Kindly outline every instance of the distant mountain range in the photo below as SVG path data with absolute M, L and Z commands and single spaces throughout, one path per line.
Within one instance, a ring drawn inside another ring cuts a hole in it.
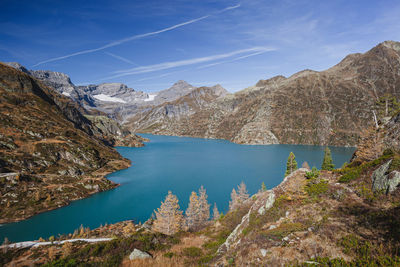
M 179 81 L 170 88 L 151 94 L 129 88 L 123 84 L 117 83 L 83 86 L 74 86 L 66 74 L 48 71 L 29 71 L 17 63 L 7 63 L 41 80 L 61 93 L 70 97 L 87 109 L 103 112 L 128 127 L 131 131 L 157 134 L 226 139 L 239 144 L 307 144 L 352 146 L 356 145 L 362 131 L 374 124 L 374 117 L 378 112 L 377 102 L 384 96 L 400 97 L 400 42 L 385 41 L 364 54 L 350 54 L 337 65 L 327 70 L 319 72 L 310 70 L 303 70 L 289 77 L 278 76 L 265 80 L 261 80 L 255 85 L 231 95 L 225 89 L 218 85 L 211 87 L 195 87 L 184 81 Z
M 42 81 L 47 85 L 53 88 L 60 93 L 71 98 L 78 103 L 84 108 L 88 110 L 97 110 L 105 113 L 112 117 L 124 122 L 128 119 L 136 114 L 136 111 L 140 111 L 149 107 L 160 105 L 164 103 L 173 101 L 188 94 L 197 88 L 182 80 L 178 81 L 169 88 L 158 92 L 150 93 L 146 93 L 142 91 L 137 91 L 121 83 L 103 83 L 98 85 L 76 86 L 72 83 L 70 77 L 66 74 L 57 72 L 40 70 L 28 70 L 23 66 L 16 62 L 7 62 L 7 64 Z
M 385 41 L 364 54 L 352 54 L 346 57 L 337 65 L 327 70 L 321 72 L 306 70 L 297 73 L 288 78 L 281 76 L 277 76 L 267 80 L 261 80 L 255 85 L 233 94 L 226 94 L 222 97 L 212 98 L 207 105 L 202 105 L 183 116 L 170 117 L 164 121 L 152 115 L 167 105 L 164 104 L 153 108 L 139 118 L 134 118 L 126 124 L 136 132 L 145 132 L 170 135 L 179 135 L 210 138 L 219 138 L 242 144 L 302 144 L 356 146 L 361 132 L 374 125 L 375 115 L 382 120 L 385 116 L 377 103 L 383 99 L 400 99 L 400 42 Z M 170 103 L 168 109 L 192 102 L 186 97 Z

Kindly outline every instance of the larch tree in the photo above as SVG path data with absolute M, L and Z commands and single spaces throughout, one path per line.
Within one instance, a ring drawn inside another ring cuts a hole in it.
M 243 204 L 249 197 L 245 183 L 242 181 L 238 187 L 237 193 L 240 205 L 241 204 Z
M 164 202 L 161 202 L 161 206 L 155 212 L 156 219 L 153 224 L 153 230 L 163 233 L 167 235 L 171 235 L 181 230 L 182 226 L 183 218 L 182 212 L 178 203 L 179 201 L 175 195 L 174 196 L 170 190 Z
M 186 213 L 186 226 L 188 230 L 193 230 L 198 226 L 199 222 L 199 198 L 196 192 L 192 192 L 190 197 L 188 207 L 185 213 Z
M 231 201 L 229 203 L 229 210 L 233 210 L 237 208 L 239 206 L 238 197 L 237 193 L 235 189 L 233 189 L 231 193 Z
M 202 185 L 199 190 L 199 224 L 202 225 L 207 221 L 209 220 L 210 216 L 210 204 L 209 204 L 207 199 L 208 197 L 206 193 L 206 191 Z
M 233 189 L 231 195 L 231 200 L 229 203 L 229 210 L 233 210 L 237 208 L 245 202 L 249 197 L 246 186 L 243 181 L 242 183 L 238 186 L 237 190 Z
M 287 162 L 286 171 L 285 173 L 285 177 L 289 175 L 296 170 L 297 170 L 297 163 L 295 159 L 295 156 L 293 152 L 290 152 Z
M 214 203 L 213 212 L 213 218 L 214 220 L 218 220 L 220 216 L 220 214 L 218 210 L 217 205 L 218 204 Z
M 310 167 L 307 161 L 304 161 L 302 165 L 302 168 L 310 169 Z
M 330 149 L 327 147 L 326 147 L 324 152 L 324 156 L 322 165 L 321 170 L 328 170 L 330 171 L 334 169 L 335 165 L 334 166 L 333 162 Z

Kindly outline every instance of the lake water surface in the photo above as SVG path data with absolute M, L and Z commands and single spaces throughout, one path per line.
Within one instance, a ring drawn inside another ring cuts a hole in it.
M 243 180 L 247 186 L 248 190 L 251 194 L 257 193 L 263 181 L 268 189 L 276 186 L 282 181 L 288 155 L 292 150 L 300 167 L 303 161 L 307 161 L 310 166 L 321 166 L 324 147 L 318 146 L 292 145 L 277 145 L 259 146 L 239 145 L 223 140 L 216 140 L 182 137 L 143 135 L 151 140 L 145 147 L 137 148 L 120 147 L 116 149 L 125 157 L 132 161 L 132 167 L 110 174 L 107 178 L 122 185 L 115 189 L 97 194 L 85 199 L 73 202 L 68 206 L 40 214 L 22 222 L 7 224 L 0 226 L 0 238 L 8 237 L 12 242 L 31 240 L 63 233 L 71 233 L 81 225 L 85 227 L 95 228 L 106 223 L 113 223 L 124 220 L 146 221 L 151 215 L 154 209 L 158 208 L 169 190 L 178 196 L 181 208 L 185 211 L 191 191 L 197 191 L 201 185 L 205 186 L 211 204 L 217 203 L 219 210 L 225 213 L 228 208 L 231 190 Z M 355 148 L 331 147 L 334 163 L 339 167 L 350 159 Z

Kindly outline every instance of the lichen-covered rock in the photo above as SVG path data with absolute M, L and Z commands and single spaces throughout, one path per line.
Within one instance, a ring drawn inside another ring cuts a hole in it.
M 129 256 L 130 261 L 131 260 L 140 259 L 152 258 L 153 257 L 149 254 L 145 252 L 141 251 L 137 249 L 134 249 Z
M 262 215 L 264 214 L 266 210 L 270 209 L 273 205 L 275 201 L 275 195 L 273 191 L 272 190 L 268 197 L 266 201 L 265 200 L 265 205 L 260 208 L 259 208 L 258 212 L 261 216 Z
M 393 192 L 397 188 L 400 183 L 400 172 L 396 171 L 393 171 L 389 173 L 387 173 L 389 169 L 392 162 L 392 160 L 390 160 L 384 164 L 374 171 L 371 178 L 373 183 L 372 188 L 374 192 L 379 191 L 387 193 L 385 194 Z

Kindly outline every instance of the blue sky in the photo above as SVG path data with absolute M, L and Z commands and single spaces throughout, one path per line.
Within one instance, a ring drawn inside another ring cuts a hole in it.
M 178 0 L 116 1 L 100 0 L 94 1 L 0 0 L 0 61 L 16 61 L 31 69 L 43 69 L 63 72 L 69 75 L 75 84 L 83 84 L 109 82 L 122 82 L 135 89 L 150 92 L 168 88 L 176 81 L 182 79 L 196 86 L 220 84 L 232 92 L 254 85 L 258 80 L 280 75 L 289 76 L 303 69 L 323 70 L 334 65 L 349 53 L 364 52 L 381 42 L 387 40 L 400 41 L 400 1 L 375 0 L 353 1 L 252 0 L 239 1 L 213 0 L 194 1 Z

